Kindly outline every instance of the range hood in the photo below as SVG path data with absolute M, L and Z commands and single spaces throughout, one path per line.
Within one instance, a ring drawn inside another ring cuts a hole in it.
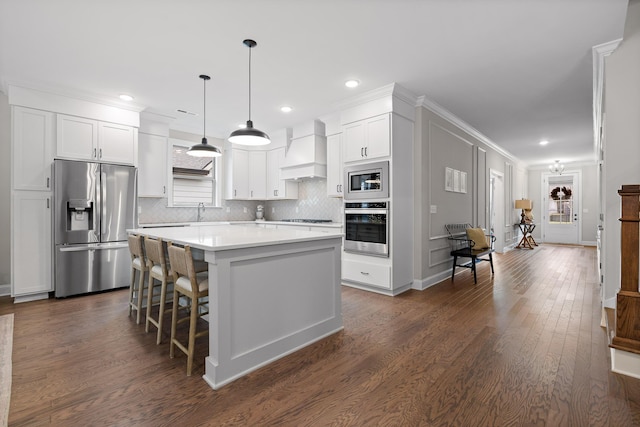
M 286 154 L 284 162 L 281 168 L 281 179 L 288 180 L 296 180 L 316 178 L 326 178 L 327 175 L 326 170 L 327 158 L 325 128 L 324 122 L 317 120 L 294 127 L 291 142 Z

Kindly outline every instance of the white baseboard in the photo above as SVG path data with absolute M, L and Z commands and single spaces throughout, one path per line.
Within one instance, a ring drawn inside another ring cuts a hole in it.
M 10 296 L 11 294 L 11 285 L 9 284 L 0 284 L 0 296 Z
M 629 376 L 635 378 L 640 379 L 640 355 L 613 348 L 611 348 L 611 370 L 613 372 Z
M 436 284 L 445 280 L 450 277 L 451 273 L 450 269 L 445 271 L 444 271 L 423 279 L 414 279 L 413 284 L 411 288 L 413 289 L 422 291 Z
M 595 241 L 582 241 L 580 244 L 584 246 L 597 246 L 597 242 Z

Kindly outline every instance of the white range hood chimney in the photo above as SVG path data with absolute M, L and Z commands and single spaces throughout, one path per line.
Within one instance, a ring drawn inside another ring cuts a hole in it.
M 318 120 L 315 120 L 299 126 L 294 127 L 291 143 L 287 151 L 285 158 L 284 163 L 281 167 L 281 179 L 290 180 L 294 180 L 316 178 L 326 178 L 326 168 L 327 160 L 325 127 L 324 123 Z

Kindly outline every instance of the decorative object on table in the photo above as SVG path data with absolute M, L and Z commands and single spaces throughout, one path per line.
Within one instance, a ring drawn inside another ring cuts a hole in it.
M 564 170 L 564 165 L 559 163 L 559 160 L 555 160 L 555 163 L 551 165 L 549 165 L 549 168 L 550 172 L 561 175 Z
M 204 95 L 203 106 L 203 136 L 202 140 L 200 144 L 193 145 L 187 152 L 187 154 L 197 157 L 218 157 L 222 155 L 222 152 L 216 147 L 212 145 L 208 144 L 206 136 L 206 81 L 211 79 L 208 75 L 202 75 L 198 76 L 203 80 L 203 91 Z
M 228 139 L 232 143 L 242 145 L 248 145 L 252 146 L 265 145 L 271 143 L 269 136 L 265 133 L 253 127 L 253 123 L 251 119 L 251 51 L 257 44 L 254 40 L 246 39 L 242 42 L 249 48 L 249 117 L 246 123 L 246 127 L 232 132 Z
M 256 220 L 263 221 L 264 221 L 264 208 L 262 205 L 258 205 L 256 211 Z
M 529 212 L 532 208 L 532 204 L 531 200 L 525 199 L 520 199 L 515 201 L 515 209 L 521 209 L 521 222 L 519 223 L 524 224 L 526 221 L 526 215 L 525 210 L 529 210 Z

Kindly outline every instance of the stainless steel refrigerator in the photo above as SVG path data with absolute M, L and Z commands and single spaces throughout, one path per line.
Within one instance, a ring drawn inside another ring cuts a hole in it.
M 135 167 L 118 165 L 62 160 L 54 160 L 54 245 L 55 297 L 63 297 L 129 286 L 131 262 L 128 247 L 126 230 L 137 227 L 137 171 Z

